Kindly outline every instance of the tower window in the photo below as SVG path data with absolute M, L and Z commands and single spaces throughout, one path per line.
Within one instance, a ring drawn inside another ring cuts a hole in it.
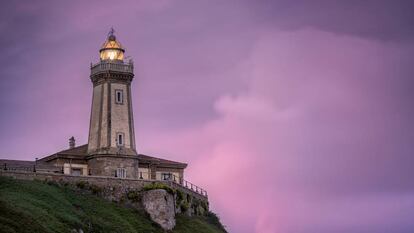
M 123 104 L 124 100 L 123 102 L 123 90 L 115 90 L 115 103 L 119 104 Z
M 117 133 L 116 140 L 117 147 L 118 146 L 124 146 L 124 134 L 122 133 Z
M 117 168 L 116 172 L 116 176 L 119 178 L 126 178 L 126 169 L 122 168 Z

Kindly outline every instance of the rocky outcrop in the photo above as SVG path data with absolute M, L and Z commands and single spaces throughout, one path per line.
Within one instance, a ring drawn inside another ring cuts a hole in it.
M 176 224 L 175 219 L 175 203 L 174 196 L 163 189 L 157 189 L 153 190 L 150 190 L 143 193 L 142 200 L 142 204 L 144 208 L 149 215 L 152 220 L 157 223 L 165 230 L 172 230 Z

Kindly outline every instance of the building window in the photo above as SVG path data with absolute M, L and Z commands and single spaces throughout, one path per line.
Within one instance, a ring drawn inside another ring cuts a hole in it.
M 82 169 L 78 168 L 72 168 L 71 171 L 71 175 L 79 176 L 82 175 Z
M 164 180 L 171 180 L 172 178 L 172 174 L 170 173 L 162 173 L 161 175 L 161 179 Z
M 121 178 L 126 178 L 126 169 L 122 168 L 118 168 L 116 172 L 116 177 Z
M 115 90 L 115 103 L 119 104 L 123 104 L 123 90 Z
M 116 138 L 116 142 L 117 146 L 124 146 L 124 134 L 122 133 L 117 133 Z

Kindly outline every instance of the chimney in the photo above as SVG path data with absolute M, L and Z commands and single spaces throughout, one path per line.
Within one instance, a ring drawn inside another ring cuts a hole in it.
M 75 138 L 72 136 L 69 140 L 69 148 L 72 149 L 75 147 Z

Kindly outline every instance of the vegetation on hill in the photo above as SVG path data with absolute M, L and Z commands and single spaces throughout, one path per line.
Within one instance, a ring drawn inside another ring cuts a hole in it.
M 78 232 L 81 228 L 83 232 L 105 232 L 116 233 L 140 232 L 151 233 L 164 232 L 161 228 L 150 220 L 146 213 L 131 208 L 127 208 L 92 195 L 88 194 L 81 194 L 67 187 L 47 184 L 39 181 L 23 181 L 0 177 L 0 226 L 1 232 L 28 232 L 32 233 L 37 232 L 45 233 L 68 232 Z M 177 215 L 177 224 L 173 231 L 177 233 L 210 233 L 225 232 L 225 230 L 214 213 L 209 213 L 205 216 L 188 217 L 183 215 Z

